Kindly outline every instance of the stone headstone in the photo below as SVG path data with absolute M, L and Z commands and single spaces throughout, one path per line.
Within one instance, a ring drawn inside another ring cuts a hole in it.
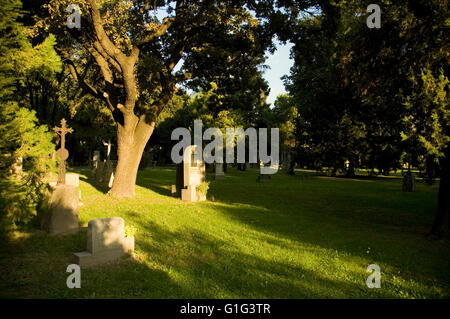
M 223 163 L 215 163 L 215 179 L 218 180 L 226 178 L 223 170 Z
M 177 197 L 181 197 L 181 189 L 185 188 L 184 187 L 183 179 L 184 177 L 183 170 L 184 168 L 183 163 L 178 163 L 180 164 L 176 164 L 176 184 L 172 185 L 171 192 L 173 196 Z
M 103 182 L 104 171 L 103 173 L 104 169 L 105 162 L 98 162 L 95 168 L 93 169 L 92 173 L 92 177 L 96 183 L 101 183 Z
M 79 192 L 77 187 L 70 185 L 66 185 L 56 185 L 53 191 L 50 195 L 49 206 L 49 211 L 42 216 L 41 223 L 41 228 L 53 235 L 60 234 L 66 234 L 75 232 L 79 230 L 78 217 Z
M 107 185 L 111 188 L 114 178 L 114 165 L 112 161 L 111 160 L 107 160 L 103 162 L 99 162 L 97 165 L 97 168 L 93 170 L 92 175 L 93 179 L 98 183 L 103 185 Z
M 79 195 L 79 200 L 81 200 L 81 191 L 79 188 L 79 175 L 75 173 L 66 173 L 66 176 L 65 181 L 66 185 L 70 185 L 76 187 L 77 187 Z M 50 181 L 49 184 L 54 189 L 57 184 L 57 181 Z
M 97 168 L 98 167 L 98 163 L 99 163 L 101 159 L 100 156 L 100 151 L 96 150 L 97 151 L 94 151 L 93 159 L 92 160 L 92 168 L 93 170 Z
M 271 175 L 269 174 L 262 174 L 260 173 L 257 179 L 257 182 L 269 182 L 271 178 Z M 261 160 L 260 163 L 260 167 L 270 167 L 270 163 L 268 163 L 264 164 Z
M 79 175 L 75 173 L 67 173 L 66 176 L 66 185 L 70 185 L 74 186 L 78 188 L 79 186 Z
M 113 217 L 111 218 L 97 219 L 89 221 L 88 225 L 87 240 L 87 247 L 85 252 L 74 253 L 75 263 L 82 267 L 86 267 L 98 265 L 114 261 L 119 259 L 127 253 L 134 251 L 134 237 L 125 237 L 125 224 L 123 219 L 119 217 Z
M 113 143 L 112 145 L 111 140 L 108 140 L 108 142 L 103 141 L 103 145 L 106 146 L 107 150 L 106 152 L 107 156 L 106 157 L 108 161 L 110 158 L 111 151 Z
M 412 172 L 407 172 L 404 177 L 403 180 L 402 190 L 405 192 L 414 192 L 415 190 L 415 177 L 410 173 Z
M 206 197 L 198 191 L 197 187 L 202 184 L 205 180 L 205 163 L 202 161 L 196 161 L 194 157 L 194 153 L 197 145 L 189 145 L 186 149 L 183 155 L 183 189 L 181 189 L 181 199 L 187 201 L 194 202 L 199 201 L 206 200 Z
M 259 174 L 258 179 L 257 177 L 257 182 L 266 182 L 270 181 L 271 177 L 269 174 Z
M 111 160 L 107 160 L 105 163 L 103 174 L 103 178 L 104 184 L 108 185 L 108 187 L 112 188 L 112 184 L 114 179 L 114 166 Z

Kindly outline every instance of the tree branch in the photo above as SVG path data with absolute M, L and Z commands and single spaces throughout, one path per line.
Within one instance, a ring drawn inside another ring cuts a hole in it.
M 109 38 L 105 31 L 103 27 L 103 23 L 98 6 L 97 5 L 96 0 L 87 0 L 90 6 L 91 15 L 95 32 L 98 40 L 105 53 L 116 61 L 122 68 L 126 61 L 126 55 L 121 52 Z
M 146 43 L 148 43 L 159 37 L 163 35 L 173 23 L 175 19 L 176 18 L 171 17 L 169 17 L 164 19 L 164 20 L 157 29 L 143 38 L 139 41 L 137 42 L 137 46 L 140 46 Z

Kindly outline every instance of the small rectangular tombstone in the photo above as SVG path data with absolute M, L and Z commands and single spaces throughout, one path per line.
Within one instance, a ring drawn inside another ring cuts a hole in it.
M 41 222 L 41 228 L 53 235 L 73 233 L 79 230 L 78 217 L 79 193 L 77 188 L 71 185 L 56 185 L 50 195 L 49 202 L 49 212 L 43 215 Z
M 87 252 L 75 253 L 74 255 L 76 263 L 81 266 L 93 266 L 110 262 L 119 259 L 127 253 L 134 250 L 134 237 L 125 237 L 124 219 L 118 217 L 113 217 L 111 218 L 97 219 L 89 221 L 88 225 L 87 240 Z
M 215 178 L 216 180 L 220 179 L 224 179 L 225 177 L 225 175 L 223 169 L 223 163 L 215 163 Z

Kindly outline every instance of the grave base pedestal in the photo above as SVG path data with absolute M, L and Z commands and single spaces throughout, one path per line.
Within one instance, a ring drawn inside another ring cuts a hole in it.
M 126 237 L 123 241 L 123 247 L 121 248 L 101 251 L 94 254 L 87 251 L 82 252 L 78 253 L 74 253 L 74 262 L 81 267 L 89 267 L 107 263 L 116 261 L 122 258 L 126 254 L 131 251 L 134 251 L 134 237 Z

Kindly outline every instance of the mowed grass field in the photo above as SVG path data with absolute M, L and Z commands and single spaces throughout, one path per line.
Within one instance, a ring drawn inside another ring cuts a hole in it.
M 430 187 L 419 182 L 415 193 L 401 192 L 401 178 L 360 179 L 331 178 L 316 176 L 305 177 L 306 172 L 299 172 L 293 177 L 279 171 L 268 183 L 257 183 L 258 170 L 243 172 L 230 169 L 225 180 L 214 181 L 210 172 L 207 177 L 211 182 L 207 201 L 199 203 L 187 203 L 170 196 L 170 185 L 175 183 L 175 170 L 170 167 L 139 171 L 135 199 L 115 199 L 106 194 L 106 190 L 91 183 L 89 179 L 90 171 L 79 171 L 83 205 L 79 209 L 80 224 L 85 227 L 90 219 L 119 216 L 135 229 L 135 252 L 132 257 L 106 266 L 81 270 L 81 289 L 68 289 L 66 268 L 71 262 L 71 253 L 84 251 L 86 247 L 86 230 L 64 237 L 52 237 L 39 230 L 17 231 L 3 240 L 0 251 L 0 296 L 16 298 L 450 298 L 450 247 L 447 241 L 424 237 L 432 223 L 436 209 L 438 183 Z M 372 263 L 381 267 L 381 289 L 370 289 L 366 286 L 367 268 Z

